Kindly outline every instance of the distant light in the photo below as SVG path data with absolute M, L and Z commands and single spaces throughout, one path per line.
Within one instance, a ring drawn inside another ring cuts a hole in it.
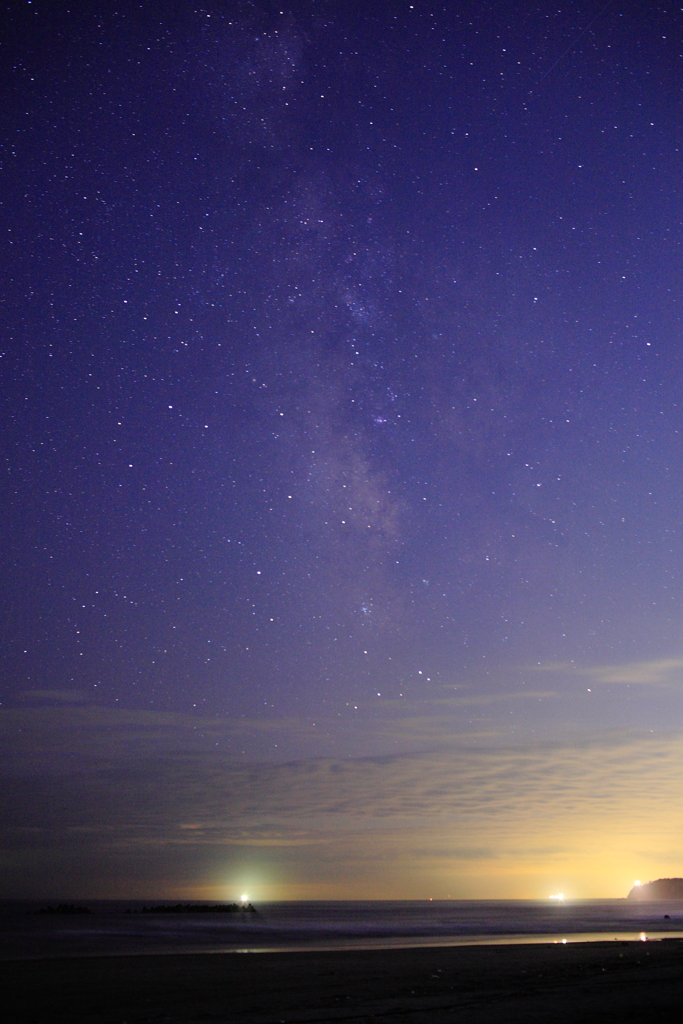
M 248 902 L 248 895 L 246 894 L 242 894 L 240 900 L 241 898 L 241 902 L 244 903 Z
M 640 934 L 640 941 L 645 942 L 647 941 L 647 937 L 646 933 L 642 932 Z
M 634 886 L 638 887 L 642 884 L 640 880 L 636 880 L 634 883 Z
M 558 894 L 554 894 L 549 896 L 549 899 L 554 900 L 562 901 L 564 900 L 564 896 L 563 892 Z

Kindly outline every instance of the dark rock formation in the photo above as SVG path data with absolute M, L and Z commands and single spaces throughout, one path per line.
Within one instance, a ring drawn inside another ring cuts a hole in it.
M 683 900 L 683 878 L 663 878 L 640 885 L 634 886 L 630 891 L 628 895 L 628 899 L 645 901 L 652 900 Z
M 87 907 L 74 905 L 75 904 L 61 903 L 55 906 L 50 905 L 39 910 L 39 913 L 44 914 L 71 915 L 77 915 L 88 914 L 92 912 Z
M 251 903 L 232 904 L 184 904 L 167 905 L 145 906 L 137 910 L 127 910 L 126 913 L 152 914 L 185 914 L 208 913 L 256 913 L 255 909 Z

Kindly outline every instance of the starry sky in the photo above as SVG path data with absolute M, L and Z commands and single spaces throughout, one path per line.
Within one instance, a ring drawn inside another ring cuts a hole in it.
M 682 291 L 683 14 L 679 5 L 652 3 L 352 0 L 72 3 L 33 0 L 4 7 L 1 195 L 3 478 L 0 524 L 1 861 L 4 896 L 233 898 L 246 888 L 254 900 L 305 898 L 622 896 L 637 879 L 682 874 L 679 786 L 683 770 Z

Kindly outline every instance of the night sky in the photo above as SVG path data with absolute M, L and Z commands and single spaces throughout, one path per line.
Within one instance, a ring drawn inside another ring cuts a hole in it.
M 1 295 L 2 455 L 0 616 L 1 896 L 289 898 L 625 896 L 635 880 L 683 874 L 683 522 L 683 201 L 683 12 L 667 3 L 348 0 L 74 3 L 6 3 L 2 47 Z

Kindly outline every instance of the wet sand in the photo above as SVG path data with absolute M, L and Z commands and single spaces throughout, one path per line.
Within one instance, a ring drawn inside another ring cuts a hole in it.
M 11 1019 L 22 1024 L 167 1024 L 280 1024 L 342 1022 L 357 1024 L 458 1024 L 560 1022 L 661 1022 L 675 1020 L 683 1000 L 683 939 L 658 942 L 610 942 L 578 944 L 419 948 L 394 950 L 126 956 L 0 962 L 0 989 L 4 1008 L 12 1006 Z

